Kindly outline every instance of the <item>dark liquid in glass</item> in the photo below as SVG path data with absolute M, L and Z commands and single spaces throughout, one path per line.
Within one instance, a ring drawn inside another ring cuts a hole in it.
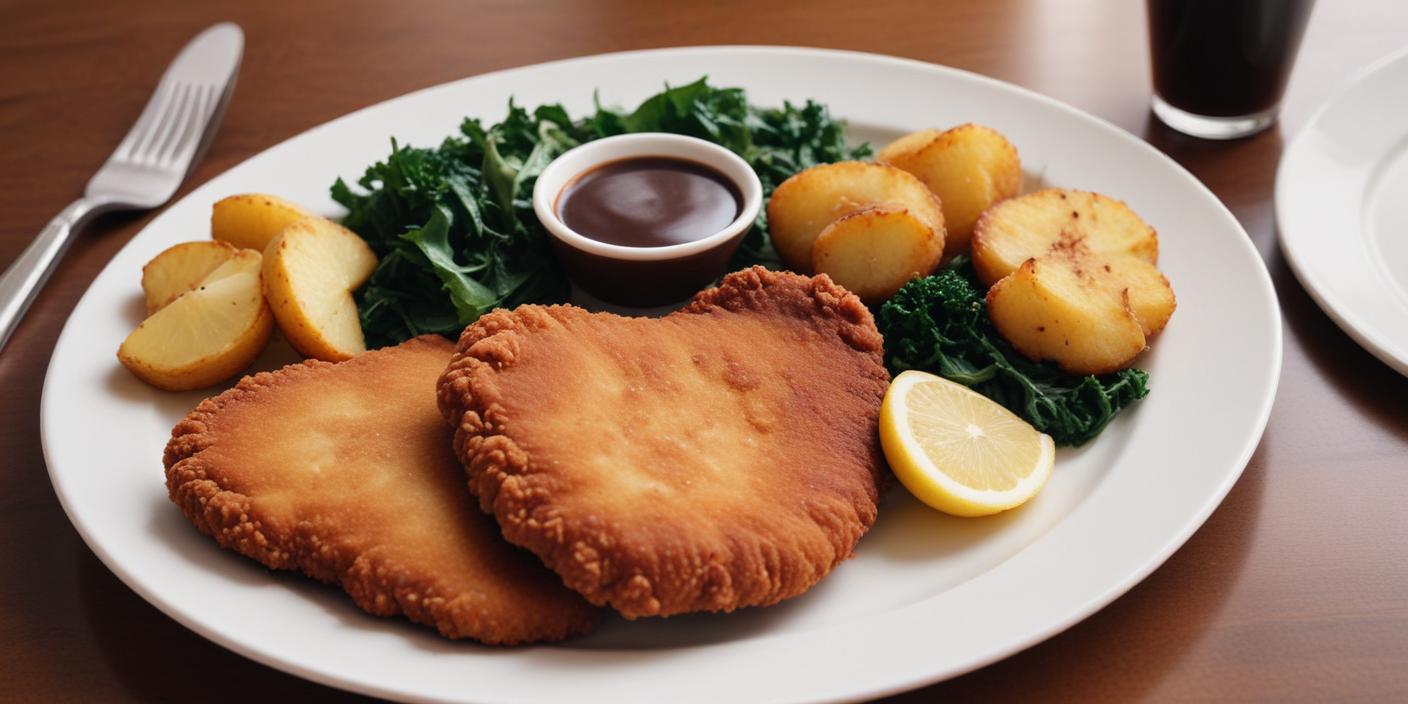
M 1203 116 L 1236 117 L 1264 111 L 1277 105 L 1283 94 L 1314 0 L 1147 0 L 1154 87 L 1160 98 L 1181 110 Z

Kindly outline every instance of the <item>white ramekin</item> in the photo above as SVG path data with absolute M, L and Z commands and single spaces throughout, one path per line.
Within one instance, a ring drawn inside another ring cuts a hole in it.
M 762 188 L 758 177 L 746 161 L 726 148 L 697 138 L 667 133 L 638 133 L 598 139 L 569 150 L 548 165 L 538 177 L 533 193 L 533 205 L 536 215 L 553 238 L 554 248 L 569 277 L 587 292 L 607 302 L 630 306 L 657 306 L 683 300 L 721 276 L 743 238 L 757 218 L 762 206 Z M 638 157 L 672 157 L 696 162 L 714 169 L 734 183 L 742 199 L 739 215 L 721 231 L 691 242 L 657 247 L 632 247 L 601 242 L 582 235 L 567 227 L 557 213 L 557 202 L 564 189 L 579 176 L 606 163 Z

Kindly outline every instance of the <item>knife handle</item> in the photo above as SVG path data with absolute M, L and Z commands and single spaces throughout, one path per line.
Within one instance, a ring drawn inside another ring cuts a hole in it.
M 70 242 L 72 236 L 99 208 L 99 202 L 84 198 L 72 203 L 57 215 L 7 269 L 0 279 L 0 347 L 1 351 Z

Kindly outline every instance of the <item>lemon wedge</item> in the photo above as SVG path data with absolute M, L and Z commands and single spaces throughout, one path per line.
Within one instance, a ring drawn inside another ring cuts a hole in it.
M 1038 492 L 1050 477 L 1055 457 L 1054 441 L 999 404 L 959 384 L 919 371 L 904 371 L 893 380 L 882 403 L 879 425 L 883 450 L 894 473 L 912 494 L 932 508 L 957 516 L 985 516 L 1019 506 Z

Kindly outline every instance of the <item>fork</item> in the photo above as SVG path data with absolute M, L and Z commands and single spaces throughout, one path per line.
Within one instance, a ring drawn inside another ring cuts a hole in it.
M 243 50 L 243 33 L 237 25 L 227 22 L 209 27 L 189 42 L 167 69 L 135 125 L 87 185 L 84 196 L 60 211 L 0 277 L 0 351 L 4 346 L 75 234 L 97 214 L 121 210 L 148 210 L 167 203 L 204 152 L 214 134 L 233 89 Z

